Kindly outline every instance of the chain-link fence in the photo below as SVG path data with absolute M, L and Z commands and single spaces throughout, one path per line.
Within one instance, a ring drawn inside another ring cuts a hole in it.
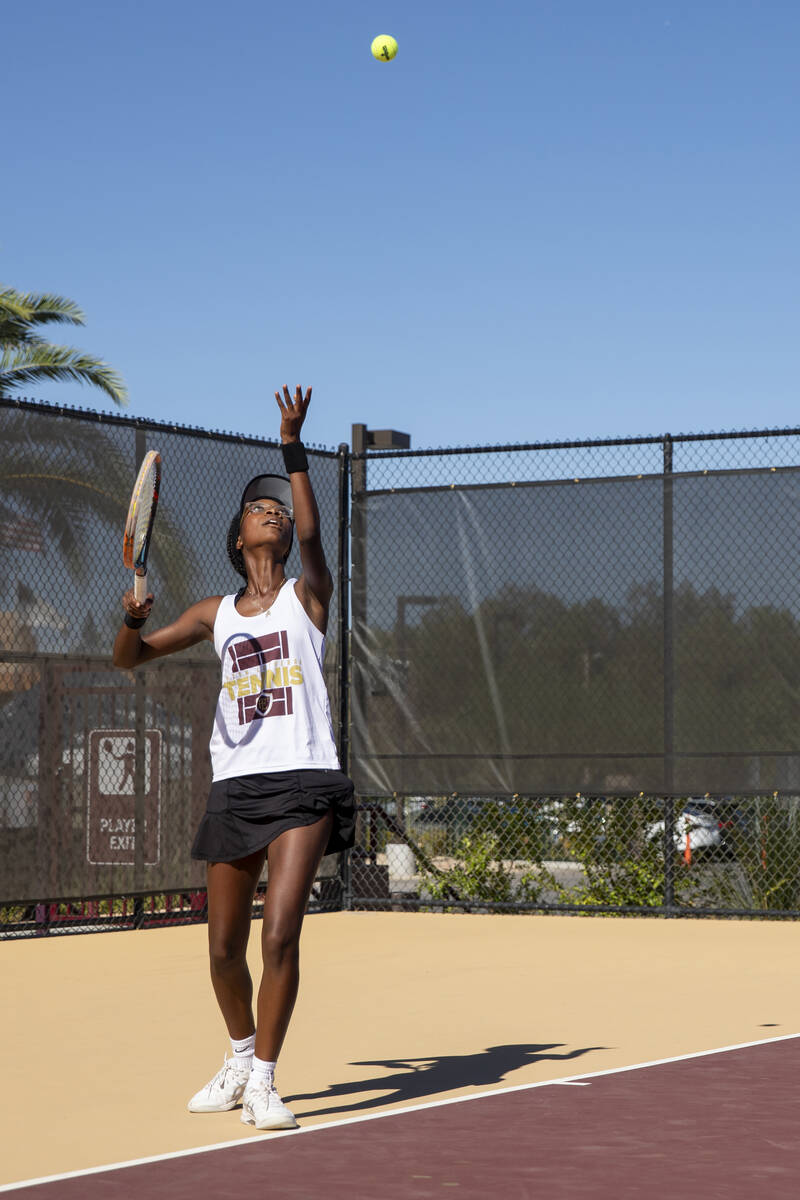
M 800 916 L 800 795 L 770 796 L 693 797 L 686 800 L 649 797 L 445 796 L 362 800 L 359 812 L 359 840 L 350 862 L 353 907 L 486 912 L 526 910 L 649 912 L 691 915 L 763 916 Z
M 346 862 L 324 860 L 313 906 L 800 914 L 798 807 L 800 803 L 800 602 L 797 528 L 800 430 L 545 445 L 406 452 L 309 451 L 327 555 L 338 585 L 332 610 L 325 670 L 339 744 L 360 798 L 356 847 Z M 160 449 L 166 463 L 151 574 L 159 625 L 201 596 L 237 589 L 224 540 L 244 482 L 256 473 L 283 470 L 279 446 L 271 442 L 24 402 L 0 402 L 0 590 L 0 934 L 171 923 L 203 918 L 204 872 L 188 851 L 209 790 L 208 736 L 219 679 L 216 658 L 206 644 L 131 673 L 113 670 L 109 659 L 127 579 L 118 546 L 132 480 L 145 450 Z M 288 571 L 300 573 L 296 547 Z
M 798 536 L 800 430 L 480 449 L 371 452 L 353 456 L 352 555 L 352 773 L 363 802 L 349 880 L 357 906 L 587 909 L 786 914 L 800 911 L 800 856 L 796 838 L 800 790 L 800 541 Z
M 30 403 L 0 401 L 0 710 L 3 730 L 0 759 L 0 931 L 90 926 L 117 918 L 118 923 L 189 919 L 203 909 L 205 870 L 188 855 L 210 784 L 208 744 L 220 670 L 210 643 L 128 673 L 113 669 L 109 655 L 121 617 L 121 595 L 131 582 L 121 560 L 121 536 L 136 467 L 148 449 L 159 449 L 164 459 L 162 490 L 147 582 L 155 594 L 153 624 L 165 624 L 202 596 L 235 592 L 241 582 L 226 557 L 226 535 L 246 481 L 258 473 L 284 473 L 278 443 Z M 308 448 L 326 550 L 334 578 L 338 577 L 345 459 L 334 452 Z M 337 591 L 332 605 L 325 670 L 335 723 L 339 721 L 341 634 Z M 286 568 L 289 576 L 301 573 L 296 545 Z M 317 900 L 332 903 L 333 887 L 317 887 Z

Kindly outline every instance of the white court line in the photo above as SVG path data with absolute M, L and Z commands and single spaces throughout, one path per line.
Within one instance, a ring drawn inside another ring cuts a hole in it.
M 324 1129 L 339 1128 L 351 1125 L 449 1105 L 557 1085 L 577 1084 L 602 1077 L 710 1056 L 798 1038 L 800 1033 L 784 1035 L 656 1060 L 556 1079 L 489 1090 L 464 1096 L 433 1101 L 319 1124 L 293 1130 L 265 1132 L 259 1140 L 252 1134 L 248 1137 L 194 1148 L 79 1170 L 0 1185 L 0 1193 L 54 1182 L 220 1150 L 242 1145 L 252 1145 L 256 1141 L 309 1135 Z

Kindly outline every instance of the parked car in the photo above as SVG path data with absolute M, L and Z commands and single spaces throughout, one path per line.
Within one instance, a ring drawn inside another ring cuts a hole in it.
M 704 797 L 692 797 L 683 803 L 681 810 L 676 816 L 673 828 L 673 842 L 677 853 L 702 854 L 706 856 L 733 856 L 735 852 L 734 840 L 737 830 L 743 829 L 744 820 L 742 815 L 729 799 L 720 801 Z M 647 837 L 654 840 L 664 837 L 664 820 L 650 824 Z

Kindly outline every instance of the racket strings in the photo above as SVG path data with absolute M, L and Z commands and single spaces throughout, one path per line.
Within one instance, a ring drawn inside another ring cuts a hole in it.
M 149 545 L 158 499 L 160 483 L 160 455 L 155 451 L 150 451 L 141 466 L 130 502 L 123 538 L 123 562 L 126 567 L 137 569 L 140 575 L 146 566 Z
M 138 558 L 149 532 L 154 503 L 154 480 L 146 480 L 140 497 L 137 503 L 134 515 L 133 541 L 134 547 L 134 559 Z

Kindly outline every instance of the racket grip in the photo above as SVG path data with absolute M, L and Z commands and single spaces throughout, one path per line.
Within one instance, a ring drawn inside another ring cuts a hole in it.
M 141 575 L 135 572 L 134 581 L 134 594 L 136 601 L 140 603 L 145 600 L 147 593 L 147 577 L 146 573 Z

